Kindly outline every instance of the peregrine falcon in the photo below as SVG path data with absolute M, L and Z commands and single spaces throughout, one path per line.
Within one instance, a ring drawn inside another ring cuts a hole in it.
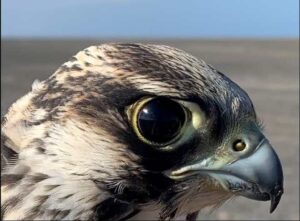
M 198 212 L 206 208 L 215 209 L 232 197 L 241 196 L 260 201 L 271 201 L 270 212 L 274 211 L 283 193 L 283 175 L 280 160 L 267 139 L 264 135 L 253 105 L 247 93 L 222 73 L 213 67 L 181 50 L 162 45 L 114 43 L 88 47 L 74 56 L 45 81 L 34 81 L 31 91 L 14 103 L 2 121 L 1 143 L 3 167 L 1 179 L 1 215 L 3 220 L 116 220 L 141 219 L 150 213 L 152 219 L 169 220 L 183 215 L 188 220 L 194 220 Z

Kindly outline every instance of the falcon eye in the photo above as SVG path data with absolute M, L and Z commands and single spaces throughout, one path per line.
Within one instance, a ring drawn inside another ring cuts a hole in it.
M 182 105 L 177 102 L 167 98 L 163 97 L 157 97 L 155 98 L 149 98 L 140 105 L 137 109 L 133 121 L 136 122 L 134 126 L 135 131 L 140 139 L 145 142 L 152 145 L 164 146 L 169 144 L 173 142 L 180 137 L 181 131 L 186 121 L 186 114 L 185 110 Z
M 233 143 L 233 150 L 236 151 L 243 151 L 246 147 L 246 146 L 245 142 L 239 139 L 237 140 Z

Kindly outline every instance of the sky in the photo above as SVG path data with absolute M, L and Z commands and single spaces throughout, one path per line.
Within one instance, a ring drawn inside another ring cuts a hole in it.
M 2 26 L 2 37 L 7 38 L 11 37 L 18 38 L 22 37 L 33 38 L 64 38 L 68 37 L 81 38 L 197 38 L 250 38 L 259 38 L 276 37 L 280 38 L 299 37 L 299 0 L 2 0 L 1 14 Z

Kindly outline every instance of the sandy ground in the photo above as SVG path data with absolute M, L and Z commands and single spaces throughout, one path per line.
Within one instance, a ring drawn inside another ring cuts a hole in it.
M 258 219 L 299 220 L 299 65 L 298 40 L 275 40 L 251 41 L 247 40 L 211 41 L 207 40 L 173 41 L 151 41 L 151 43 L 163 43 L 183 49 L 213 65 L 218 69 L 226 74 L 248 92 L 254 103 L 258 114 L 266 126 L 265 133 L 275 148 L 282 162 L 285 179 L 285 191 L 280 204 L 274 214 L 269 214 L 269 202 L 259 202 L 241 198 L 231 201 L 210 215 L 200 215 L 198 219 L 218 219 L 253 220 Z M 90 45 L 103 43 L 105 41 L 82 41 L 76 40 L 54 41 L 13 41 L 3 40 L 2 44 L 1 91 L 1 114 L 5 113 L 8 107 L 19 97 L 29 90 L 34 79 L 44 79 L 55 71 L 61 64 L 69 59 L 74 53 Z

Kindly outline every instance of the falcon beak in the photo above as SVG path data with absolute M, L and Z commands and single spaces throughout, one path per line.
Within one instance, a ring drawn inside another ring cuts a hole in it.
M 227 165 L 223 167 L 223 170 L 229 173 L 237 176 L 250 183 L 253 183 L 257 186 L 260 193 L 254 195 L 244 192 L 246 197 L 258 200 L 271 200 L 270 214 L 276 209 L 283 193 L 283 176 L 282 167 L 279 159 L 276 153 L 272 147 L 265 138 L 258 148 L 253 154 L 248 157 Z
M 186 166 L 178 170 L 172 172 L 169 177 L 178 179 L 197 174 L 207 174 L 215 179 L 227 190 L 235 194 L 244 196 L 248 198 L 263 201 L 271 200 L 270 213 L 272 213 L 276 208 L 280 200 L 283 193 L 283 175 L 281 163 L 275 151 L 266 139 L 263 139 L 252 154 L 246 158 L 242 158 L 232 163 L 221 166 L 217 168 L 210 164 L 210 166 L 206 166 L 202 163 L 197 163 L 193 165 Z

